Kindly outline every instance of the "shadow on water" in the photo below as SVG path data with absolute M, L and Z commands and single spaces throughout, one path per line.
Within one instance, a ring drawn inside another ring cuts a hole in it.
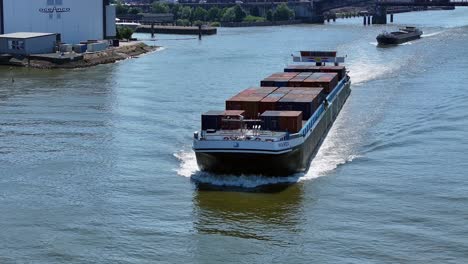
M 377 43 L 376 46 L 378 48 L 385 49 L 389 49 L 398 47 L 403 46 L 411 45 L 414 43 L 411 41 L 407 41 L 409 42 L 406 42 L 398 44 L 385 44 Z
M 376 47 L 380 49 L 389 49 L 394 48 L 399 46 L 399 44 L 377 44 Z
M 238 189 L 224 188 L 221 190 L 212 185 L 200 184 L 194 193 L 194 224 L 195 228 L 199 233 L 206 234 L 219 234 L 225 236 L 263 240 L 275 240 L 275 235 L 279 230 L 284 229 L 295 232 L 299 221 L 299 216 L 301 211 L 303 196 L 303 186 L 300 184 L 277 184 L 247 192 L 245 191 L 239 192 Z

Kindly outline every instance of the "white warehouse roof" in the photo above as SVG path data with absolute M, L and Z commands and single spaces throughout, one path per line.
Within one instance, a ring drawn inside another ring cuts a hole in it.
M 14 32 L 16 33 L 12 33 L 0 35 L 0 38 L 9 38 L 26 39 L 40 37 L 46 36 L 55 35 L 55 33 L 47 33 L 29 32 Z

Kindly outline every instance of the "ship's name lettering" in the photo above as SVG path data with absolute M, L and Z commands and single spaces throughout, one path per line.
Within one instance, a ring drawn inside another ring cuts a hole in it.
M 289 146 L 289 142 L 281 142 L 283 143 L 279 143 L 278 146 L 281 147 L 288 147 Z

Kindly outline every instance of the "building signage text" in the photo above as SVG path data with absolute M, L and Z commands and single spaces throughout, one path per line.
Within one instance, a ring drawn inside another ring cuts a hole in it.
M 40 7 L 39 12 L 44 13 L 50 13 L 48 14 L 55 13 L 62 13 L 69 12 L 72 10 L 69 8 L 53 7 L 49 8 L 41 8 Z

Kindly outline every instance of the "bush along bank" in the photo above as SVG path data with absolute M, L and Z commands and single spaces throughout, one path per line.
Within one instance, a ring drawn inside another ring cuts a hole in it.
M 201 21 L 207 23 L 213 23 L 214 25 L 218 24 L 222 26 L 231 23 L 245 23 L 251 25 L 255 25 L 255 23 L 270 23 L 275 26 L 274 22 L 283 21 L 289 21 L 294 20 L 294 12 L 284 3 L 279 5 L 276 9 L 270 9 L 264 14 L 260 14 L 258 7 L 254 7 L 249 10 L 243 9 L 239 4 L 232 7 L 220 9 L 216 7 L 213 7 L 208 10 L 198 7 L 193 11 L 192 21 Z

